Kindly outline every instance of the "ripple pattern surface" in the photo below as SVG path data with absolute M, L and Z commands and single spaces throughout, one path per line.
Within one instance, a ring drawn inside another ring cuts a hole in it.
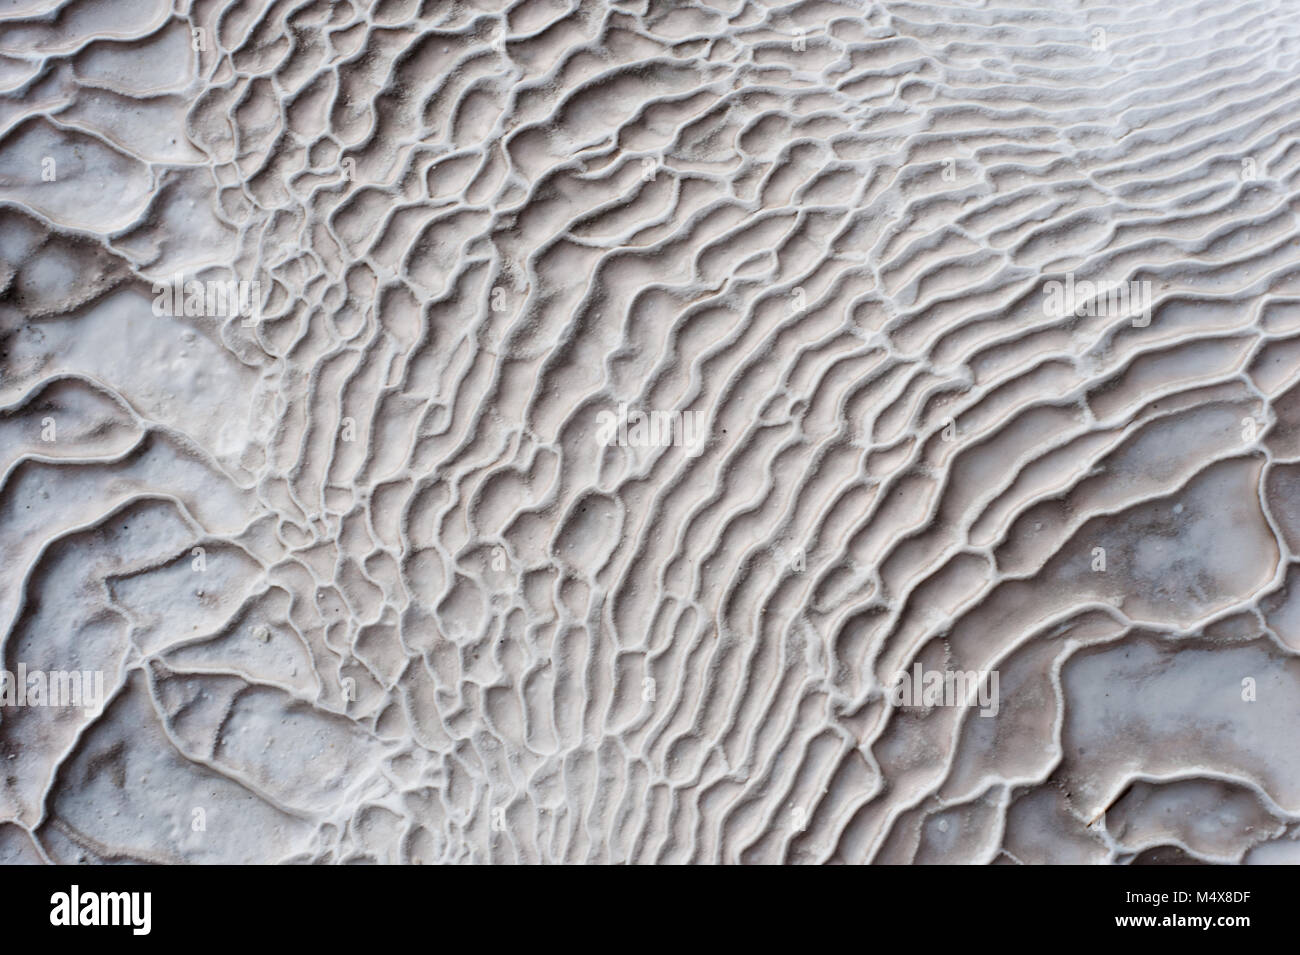
M 0 614 L 4 671 L 102 672 L 102 707 L 0 705 L 0 862 L 840 863 L 1300 862 L 1300 7 L 1292 1 L 883 0 L 17 0 L 0 17 Z M 897 696 L 913 677 L 996 674 L 993 699 Z M 250 314 L 186 290 L 252 286 Z

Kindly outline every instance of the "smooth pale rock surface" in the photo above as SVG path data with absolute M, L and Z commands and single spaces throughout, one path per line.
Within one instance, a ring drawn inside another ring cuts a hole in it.
M 102 671 L 104 708 L 0 706 L 0 862 L 1127 863 L 1300 862 L 1300 111 L 1300 8 L 1290 0 L 1005 3 L 718 0 L 415 0 L 27 2 L 0 16 L 0 601 L 4 670 Z M 183 281 L 255 283 L 256 316 L 154 303 L 179 272 Z M 896 699 L 897 673 L 995 673 L 995 698 Z M 1079 292 L 1065 309 L 1052 307 L 1054 281 Z

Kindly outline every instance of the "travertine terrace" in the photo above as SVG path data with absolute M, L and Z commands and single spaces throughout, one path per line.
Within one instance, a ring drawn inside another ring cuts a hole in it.
M 4 670 L 103 672 L 103 707 L 0 706 L 0 861 L 791 863 L 1300 861 L 1300 87 L 1300 7 L 1294 1 L 862 0 L 175 0 L 14 0 L 0 20 L 0 598 Z M 993 703 L 960 694 L 898 702 L 899 682 L 929 674 L 996 674 Z

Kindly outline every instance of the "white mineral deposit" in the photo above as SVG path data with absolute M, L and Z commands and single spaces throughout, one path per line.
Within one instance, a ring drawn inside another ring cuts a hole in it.
M 0 862 L 766 863 L 1300 862 L 1300 6 L 1293 0 L 303 0 L 13 0 L 0 20 Z

